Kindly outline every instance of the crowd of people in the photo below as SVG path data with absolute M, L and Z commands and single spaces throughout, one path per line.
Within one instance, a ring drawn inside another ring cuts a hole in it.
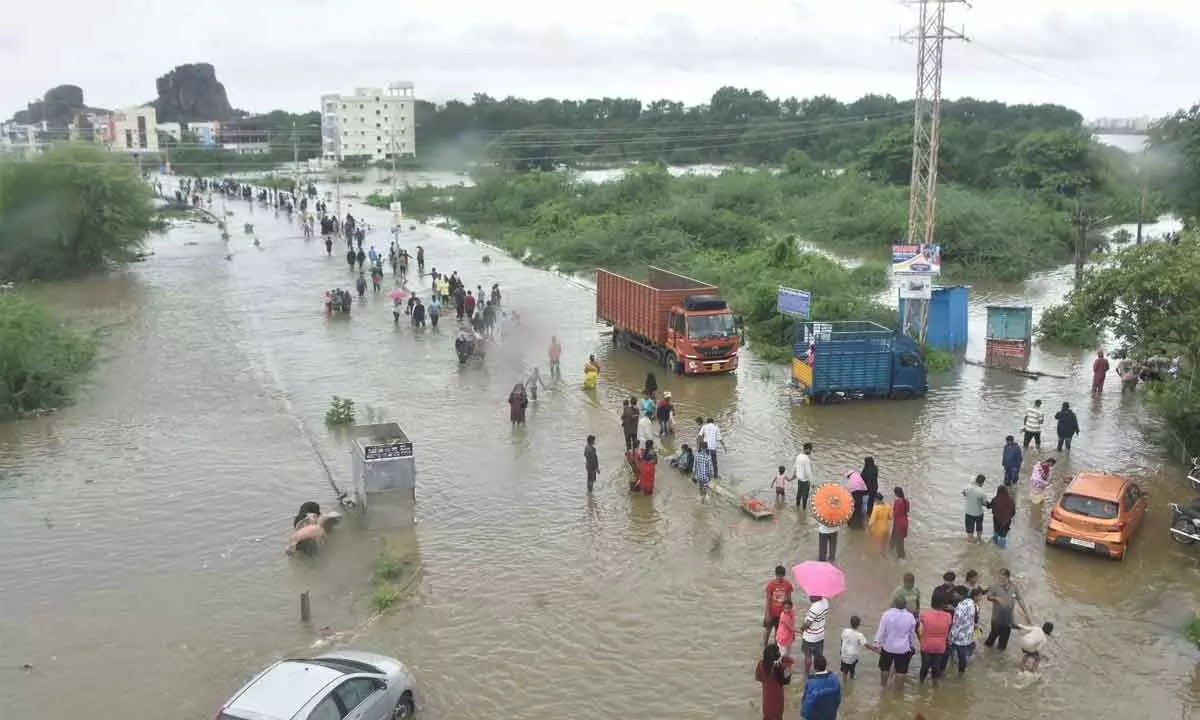
M 799 668 L 803 685 L 800 716 L 806 720 L 836 720 L 844 689 L 856 681 L 859 662 L 864 652 L 876 654 L 881 686 L 901 690 L 917 659 L 917 682 L 940 686 L 951 666 L 956 668 L 956 678 L 963 679 L 980 646 L 1004 654 L 1014 631 L 1019 633 L 1020 671 L 1037 672 L 1055 625 L 1050 622 L 1035 624 L 1008 569 L 1000 569 L 992 586 L 981 586 L 978 571 L 968 569 L 960 585 L 955 571 L 948 571 L 930 594 L 927 606 L 922 607 L 922 594 L 912 573 L 905 573 L 875 627 L 873 638 L 868 641 L 859 615 L 850 614 L 837 638 L 838 672 L 832 670 L 826 651 L 827 627 L 833 615 L 831 599 L 807 594 L 787 579 L 787 569 L 779 565 L 764 590 L 763 639 L 762 656 L 755 668 L 755 677 L 762 687 L 762 715 L 764 720 L 783 720 L 786 688 Z M 806 599 L 809 606 L 800 620 L 796 619 L 794 595 Z M 986 637 L 982 620 L 984 603 L 991 606 Z M 1018 608 L 1025 623 L 1015 622 Z

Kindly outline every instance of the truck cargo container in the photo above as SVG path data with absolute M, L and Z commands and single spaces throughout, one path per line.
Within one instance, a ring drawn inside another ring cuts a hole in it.
M 809 401 L 819 403 L 867 397 L 888 397 L 898 399 L 925 395 L 927 388 L 927 373 L 918 345 L 909 337 L 869 321 L 849 321 L 845 322 L 805 322 L 796 324 L 792 369 L 793 381 Z
M 648 280 L 644 283 L 601 269 L 597 271 L 596 316 L 613 328 L 613 344 L 643 353 L 670 371 L 689 375 L 727 373 L 737 368 L 741 339 L 732 313 L 715 286 L 656 267 L 650 267 Z
M 987 329 L 985 353 L 985 364 L 994 366 L 1023 369 L 1029 365 L 1032 347 L 1033 323 L 1032 306 L 987 306 Z

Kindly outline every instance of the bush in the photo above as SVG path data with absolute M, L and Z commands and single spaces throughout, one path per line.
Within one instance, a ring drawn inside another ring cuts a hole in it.
M 957 363 L 957 358 L 952 354 L 936 348 L 925 346 L 922 349 L 924 362 L 928 373 L 938 373 L 945 372 L 953 368 Z
M 1048 307 L 1042 314 L 1035 331 L 1039 338 L 1046 341 L 1076 348 L 1089 348 L 1098 346 L 1100 342 L 1100 333 L 1095 323 L 1091 322 L 1075 306 L 1069 302 Z
M 1146 387 L 1147 399 L 1158 411 L 1167 427 L 1182 445 L 1183 455 L 1189 458 L 1193 453 L 1200 452 L 1200 392 L 1192 391 L 1190 377 L 1185 379 L 1160 383 L 1148 383 Z
M 355 424 L 355 404 L 353 400 L 349 399 L 344 399 L 337 396 L 333 396 L 325 417 L 326 424 L 333 426 L 340 426 Z
M 38 305 L 15 294 L 0 294 L 0 420 L 9 420 L 33 413 L 56 409 L 68 404 L 77 380 L 93 359 L 96 347 L 90 338 L 70 331 Z
M 1185 635 L 1195 643 L 1200 648 L 1200 612 L 1198 612 L 1185 627 Z
M 399 589 L 389 583 L 382 583 L 376 585 L 372 593 L 370 602 L 372 610 L 377 613 L 385 612 L 401 599 L 402 595 Z
M 134 259 L 157 220 L 151 188 L 140 179 L 132 159 L 89 145 L 61 145 L 31 159 L 0 162 L 0 281 L 53 280 L 96 272 Z

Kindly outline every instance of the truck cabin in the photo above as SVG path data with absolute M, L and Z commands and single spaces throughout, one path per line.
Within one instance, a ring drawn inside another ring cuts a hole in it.
M 713 295 L 686 296 L 682 307 L 672 307 L 670 315 L 670 329 L 676 336 L 694 340 L 706 340 L 725 339 L 737 335 L 736 321 L 723 298 Z

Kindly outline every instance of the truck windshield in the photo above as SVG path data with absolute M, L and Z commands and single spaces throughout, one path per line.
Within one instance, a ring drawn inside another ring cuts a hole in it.
M 724 313 L 711 315 L 692 315 L 687 318 L 687 334 L 690 339 L 702 339 L 730 337 L 735 334 L 736 330 L 732 314 Z

